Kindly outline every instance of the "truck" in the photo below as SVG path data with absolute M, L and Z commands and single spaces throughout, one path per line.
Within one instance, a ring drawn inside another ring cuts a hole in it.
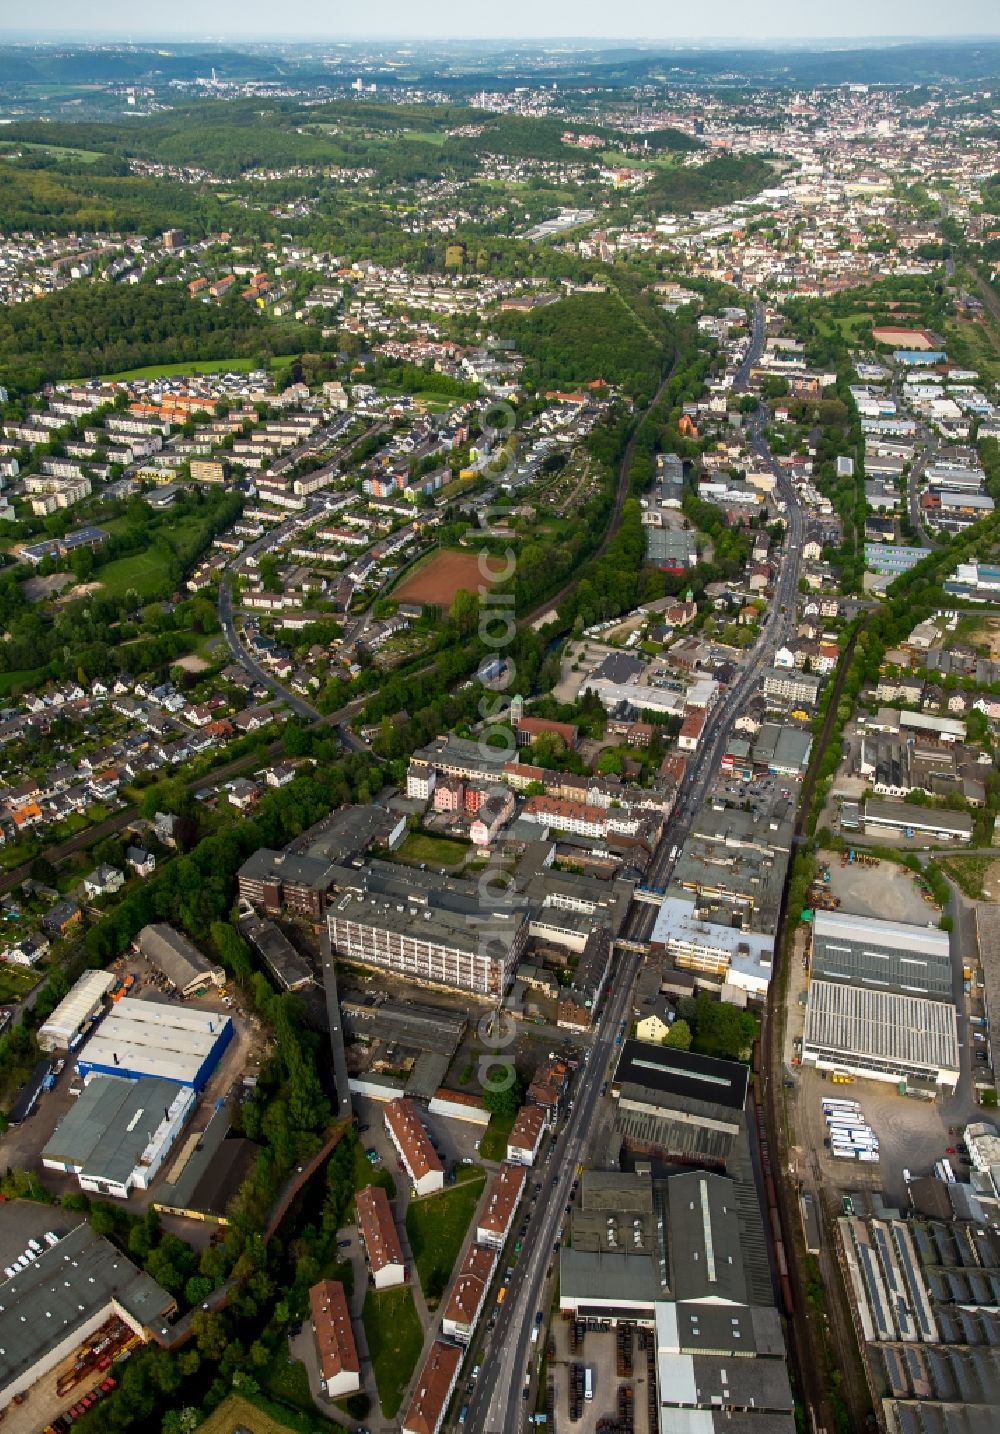
M 585 1401 L 592 1401 L 594 1397 L 593 1372 L 591 1365 L 586 1365 L 584 1369 L 584 1395 Z

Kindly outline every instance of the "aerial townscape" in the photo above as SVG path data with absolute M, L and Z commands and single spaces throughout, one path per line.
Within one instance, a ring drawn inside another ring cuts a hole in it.
M 141 17 L 112 2 L 92 38 L 62 0 L 0 33 L 0 1434 L 993 1434 L 1000 1428 L 1000 35 L 991 5 L 961 0 L 914 39 L 878 0 L 866 39 L 635 40 L 277 35 L 283 17 L 226 1 Z

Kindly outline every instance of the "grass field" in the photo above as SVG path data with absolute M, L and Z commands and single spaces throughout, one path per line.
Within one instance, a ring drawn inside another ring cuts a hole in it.
M 130 589 L 135 589 L 141 597 L 148 597 L 158 592 L 169 577 L 165 556 L 152 551 L 130 555 L 113 561 L 100 568 L 94 575 L 110 595 L 123 596 Z
M 270 1363 L 266 1368 L 261 1382 L 265 1392 L 281 1402 L 309 1412 L 314 1409 L 307 1371 L 302 1361 L 290 1359 L 286 1345 L 283 1341 L 278 1347 Z
M 866 335 L 867 330 L 869 338 L 872 321 L 871 315 L 863 312 L 856 312 L 845 316 L 819 319 L 816 326 L 822 334 L 828 336 L 839 330 L 843 337 L 849 342 L 857 342 Z
M 397 858 L 413 863 L 446 867 L 455 866 L 462 862 L 469 848 L 469 844 L 460 840 L 419 833 L 410 833 L 396 853 Z
M 228 1434 L 236 1428 L 244 1428 L 251 1434 L 282 1434 L 290 1427 L 299 1427 L 281 1422 L 274 1416 L 237 1394 L 231 1394 L 198 1426 L 199 1434 Z M 315 1422 L 318 1426 L 323 1422 L 317 1415 Z
M 412 1374 L 422 1349 L 423 1337 L 411 1290 L 405 1285 L 381 1291 L 368 1290 L 362 1316 L 383 1416 L 390 1421 L 399 1409 L 403 1392 Z
M 485 1173 L 477 1173 L 454 1187 L 412 1202 L 407 1209 L 406 1226 L 422 1288 L 429 1307 L 437 1304 L 448 1285 L 460 1250 L 485 1182 Z
M 33 151 L 41 152 L 58 160 L 65 160 L 74 161 L 86 164 L 91 164 L 106 157 L 103 152 L 18 140 L 9 142 L 8 154 L 14 150 Z M 7 157 L 1 154 L 0 157 Z
M 105 381 L 122 381 L 139 378 L 146 379 L 175 376 L 184 376 L 225 372 L 249 372 L 256 366 L 252 358 L 229 358 L 217 360 L 191 361 L 171 364 L 154 365 L 102 376 Z
M 0 695 L 6 695 L 16 688 L 26 690 L 35 687 L 40 680 L 45 670 L 44 668 L 29 670 L 18 670 L 0 673 Z
M 0 964 L 0 1003 L 11 1003 L 21 999 L 38 984 L 42 977 L 42 973 L 6 963 Z
M 507 1140 L 514 1124 L 515 1114 L 506 1115 L 492 1114 L 486 1130 L 480 1141 L 480 1153 L 485 1160 L 503 1161 L 506 1157 Z

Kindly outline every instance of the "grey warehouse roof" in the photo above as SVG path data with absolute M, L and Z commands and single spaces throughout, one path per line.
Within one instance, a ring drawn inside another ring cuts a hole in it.
M 115 1300 L 139 1325 L 158 1334 L 166 1332 L 165 1317 L 175 1309 L 175 1299 L 136 1267 L 107 1240 L 95 1234 L 89 1225 L 79 1225 L 54 1247 L 45 1250 L 31 1266 L 0 1287 L 0 1402 L 9 1385 L 43 1365 L 52 1350 L 86 1327 Z
M 190 1101 L 190 1094 L 172 1082 L 150 1078 L 134 1081 L 98 1074 L 92 1078 L 69 1108 L 43 1151 L 43 1160 L 79 1168 L 84 1176 L 125 1184 L 170 1108 L 179 1098 Z

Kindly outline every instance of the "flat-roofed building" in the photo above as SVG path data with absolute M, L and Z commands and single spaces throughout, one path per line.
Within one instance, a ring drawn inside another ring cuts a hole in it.
M 172 1081 L 201 1090 L 215 1069 L 233 1034 L 233 1025 L 228 1015 L 165 1002 L 123 997 L 81 1049 L 77 1062 L 77 1072 L 84 1078 L 94 1073 L 130 1078 L 151 1077 Z
M 420 1119 L 417 1107 L 406 1096 L 391 1101 L 385 1106 L 384 1117 L 385 1126 L 418 1195 L 423 1195 L 442 1188 L 444 1183 L 444 1172 L 442 1164 Z
M 960 844 L 970 844 L 973 832 L 973 819 L 966 813 L 924 807 L 909 803 L 869 798 L 864 805 L 863 821 L 865 832 L 884 832 L 894 835 L 919 836 Z
M 916 1078 L 952 1092 L 957 1084 L 960 1072 L 956 1011 L 953 1003 L 813 978 L 809 989 L 802 1052 L 803 1061 L 822 1069 L 889 1082 Z
M 340 1281 L 324 1280 L 312 1286 L 309 1292 L 311 1324 L 315 1342 L 321 1386 L 328 1399 L 336 1399 L 360 1389 L 360 1364 L 351 1323 L 350 1313 L 343 1285 Z
M 225 986 L 225 971 L 220 965 L 211 962 L 185 937 L 167 923 L 150 924 L 140 930 L 136 942 L 140 954 L 157 969 L 181 996 L 187 996 L 202 987 L 209 985 Z
M 813 978 L 947 1001 L 953 998 L 954 973 L 948 934 L 934 927 L 887 921 L 843 913 L 817 910 L 813 920 L 811 967 Z
M 630 1039 L 623 1046 L 610 1090 L 616 1102 L 616 1128 L 631 1148 L 640 1151 L 661 1151 L 670 1157 L 724 1167 L 743 1128 L 748 1084 L 748 1069 L 745 1065 Z
M 527 1181 L 526 1166 L 504 1163 L 493 1177 L 487 1191 L 483 1209 L 478 1221 L 476 1238 L 482 1244 L 498 1250 L 502 1248 L 508 1236 Z
M 472 1244 L 454 1281 L 442 1318 L 442 1334 L 465 1346 L 470 1342 L 482 1310 L 497 1261 L 495 1250 L 482 1244 Z
M 333 876 L 333 866 L 324 858 L 287 851 L 277 851 L 261 848 L 245 861 L 238 872 L 239 897 L 273 915 L 286 910 L 314 921 L 322 919 Z
M 439 1434 L 453 1393 L 457 1383 L 464 1352 L 458 1345 L 437 1340 L 433 1344 L 415 1382 L 412 1395 L 401 1425 L 401 1434 Z
M 132 1190 L 149 1188 L 195 1105 L 196 1095 L 190 1087 L 156 1079 L 128 1080 L 99 1074 L 91 1078 L 61 1120 L 43 1150 L 42 1165 L 47 1169 L 76 1175 L 82 1190 L 99 1195 L 126 1199 Z
M 345 959 L 385 969 L 417 981 L 483 995 L 503 996 L 528 943 L 528 923 L 520 911 L 489 912 L 475 909 L 471 894 L 451 905 L 424 905 L 414 900 L 404 903 L 349 891 L 339 897 L 327 916 L 331 943 Z M 449 889 L 443 886 L 441 896 L 446 901 Z
M 70 1356 L 114 1314 L 123 1319 L 141 1340 L 170 1338 L 169 1320 L 176 1311 L 176 1300 L 108 1241 L 83 1222 L 4 1284 L 0 1309 L 0 1407 L 6 1407 Z
M 399 1237 L 386 1191 L 380 1186 L 371 1185 L 358 1191 L 355 1200 L 359 1232 L 375 1288 L 381 1289 L 401 1284 L 405 1281 L 405 1263 Z
M 68 1049 L 90 1023 L 103 1011 L 105 998 L 115 982 L 114 974 L 106 971 L 92 970 L 84 972 L 38 1030 L 38 1045 L 45 1051 Z
M 748 930 L 704 915 L 696 902 L 685 894 L 665 896 L 659 908 L 651 935 L 651 946 L 668 952 L 679 969 L 690 971 L 740 987 L 750 995 L 760 997 L 766 994 L 773 965 L 774 935 Z
M 546 1127 L 546 1119 L 544 1111 L 537 1105 L 529 1104 L 521 1107 L 516 1117 L 507 1142 L 506 1158 L 508 1162 L 525 1166 L 533 1166 L 537 1158 Z

